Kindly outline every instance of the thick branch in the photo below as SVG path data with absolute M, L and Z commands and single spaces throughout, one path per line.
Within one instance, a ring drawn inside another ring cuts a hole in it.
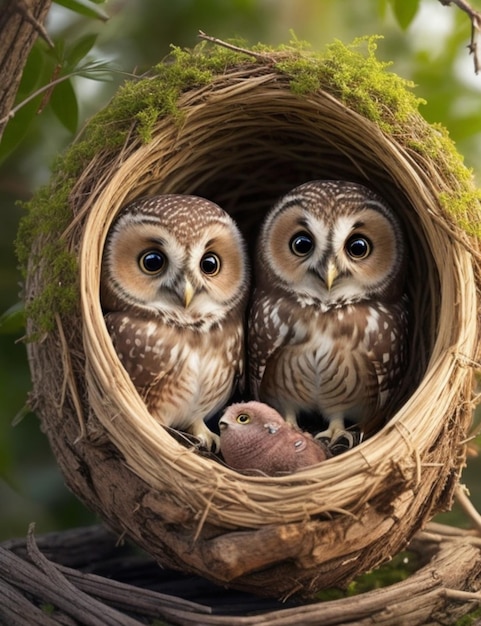
M 0 120 L 8 119 L 8 115 L 14 103 L 24 67 L 31 49 L 36 39 L 39 35 L 51 43 L 43 27 L 43 23 L 51 5 L 52 0 L 11 0 L 3 5 L 0 14 L 0 75 L 2 79 L 0 83 Z M 0 140 L 3 132 L 6 122 L 0 122 Z

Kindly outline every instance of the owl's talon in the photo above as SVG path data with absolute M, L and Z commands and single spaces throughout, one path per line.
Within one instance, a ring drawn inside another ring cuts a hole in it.
M 220 437 L 214 433 L 207 427 L 203 421 L 200 424 L 196 423 L 192 426 L 190 430 L 191 434 L 197 438 L 199 442 L 199 447 L 204 448 L 217 454 L 220 450 Z
M 316 434 L 314 438 L 323 442 L 334 455 L 347 451 L 360 444 L 362 440 L 362 433 L 352 432 L 345 430 L 337 430 L 332 433 L 327 430 Z

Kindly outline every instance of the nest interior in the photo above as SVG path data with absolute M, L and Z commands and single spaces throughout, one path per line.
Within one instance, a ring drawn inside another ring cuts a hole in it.
M 205 44 L 192 52 L 178 51 L 148 77 L 125 85 L 104 112 L 96 117 L 57 166 L 51 185 L 36 195 L 19 233 L 19 256 L 26 266 L 26 295 L 32 340 L 28 345 L 33 382 L 33 402 L 70 489 L 117 531 L 126 534 L 164 565 L 195 572 L 227 585 L 271 596 L 308 595 L 325 586 L 342 585 L 398 552 L 419 528 L 438 511 L 448 509 L 465 460 L 465 442 L 472 415 L 473 372 L 479 357 L 479 236 L 480 196 L 445 132 L 426 123 L 408 86 L 375 58 L 372 40 L 367 53 L 335 43 L 322 56 L 290 46 L 276 51 L 261 48 L 248 52 Z M 99 298 L 100 267 L 106 234 L 118 211 L 133 198 L 161 193 L 187 193 L 209 198 L 231 213 L 251 245 L 263 216 L 277 198 L 297 184 L 319 178 L 353 180 L 367 185 L 382 195 L 402 219 L 409 241 L 408 287 L 413 305 L 410 363 L 390 420 L 378 433 L 349 452 L 292 475 L 276 478 L 243 476 L 179 443 L 149 415 L 114 351 L 104 324 Z

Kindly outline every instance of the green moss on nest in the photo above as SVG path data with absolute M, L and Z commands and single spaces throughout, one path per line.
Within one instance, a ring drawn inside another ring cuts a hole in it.
M 481 239 L 481 222 L 475 217 L 478 213 L 475 208 L 481 206 L 481 190 L 477 189 L 469 189 L 467 190 L 456 190 L 439 193 L 438 198 L 445 211 L 449 214 L 453 216 L 457 223 L 467 234 Z
M 78 278 L 77 263 L 74 255 L 67 250 L 61 235 L 70 222 L 72 216 L 69 207 L 68 196 L 75 180 L 68 179 L 40 190 L 31 202 L 25 204 L 30 213 L 21 220 L 16 240 L 16 251 L 24 275 L 41 263 L 48 273 L 48 281 L 41 293 L 36 299 L 26 304 L 26 315 L 34 320 L 39 333 L 51 331 L 54 326 L 56 313 L 68 313 L 76 306 L 78 299 L 76 286 Z M 35 239 L 40 237 L 45 238 L 46 244 L 42 246 L 38 252 L 33 252 Z M 57 237 L 52 237 L 52 233 L 57 233 Z
M 393 133 L 413 115 L 423 101 L 415 96 L 411 90 L 413 83 L 385 70 L 391 65 L 380 61 L 375 56 L 377 37 L 363 37 L 355 40 L 349 47 L 339 41 L 335 41 L 327 47 L 323 54 L 301 52 L 277 63 L 277 68 L 291 78 L 291 89 L 297 94 L 308 94 L 323 88 L 337 97 L 348 106 L 376 124 L 386 132 Z

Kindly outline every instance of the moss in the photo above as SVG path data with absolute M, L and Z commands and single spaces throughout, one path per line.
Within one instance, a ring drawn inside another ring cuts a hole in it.
M 476 215 L 479 216 L 479 206 L 481 206 L 481 190 L 475 189 L 470 190 L 456 190 L 440 193 L 438 198 L 445 211 L 453 217 L 458 225 L 469 235 L 479 238 L 481 238 L 481 223 Z
M 355 111 L 379 125 L 385 132 L 395 132 L 416 112 L 423 101 L 415 96 L 411 90 L 414 84 L 386 70 L 391 64 L 379 61 L 375 55 L 377 37 L 358 38 L 349 47 L 339 41 L 335 41 L 327 47 L 324 54 L 309 53 L 302 51 L 276 64 L 277 68 L 291 78 L 291 90 L 299 94 L 311 93 L 323 87 Z
M 24 277 L 30 267 L 41 265 L 48 270 L 48 280 L 41 293 L 36 299 L 26 304 L 25 312 L 28 318 L 34 319 L 39 332 L 48 332 L 54 327 L 55 313 L 66 313 L 72 310 L 78 301 L 76 285 L 78 273 L 75 256 L 67 250 L 61 235 L 71 221 L 72 215 L 69 207 L 68 196 L 75 180 L 68 180 L 55 186 L 55 192 L 52 186 L 41 189 L 32 201 L 24 205 L 30 212 L 20 223 L 16 241 L 16 251 Z M 44 238 L 47 243 L 38 249 L 34 247 L 34 240 L 40 237 Z M 58 237 L 51 237 L 52 233 L 57 233 Z

